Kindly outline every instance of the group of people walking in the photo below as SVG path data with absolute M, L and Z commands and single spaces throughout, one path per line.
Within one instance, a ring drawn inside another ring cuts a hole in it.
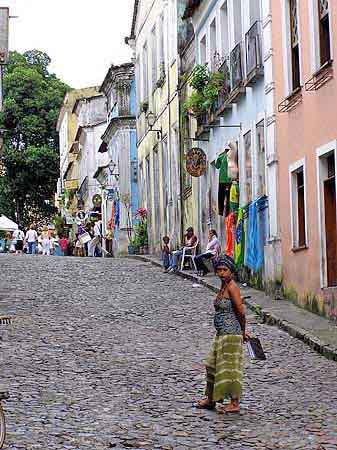
M 67 235 L 58 236 L 56 232 L 45 226 L 37 232 L 35 225 L 31 225 L 26 231 L 20 225 L 7 239 L 9 252 L 19 254 L 25 253 L 33 255 L 36 254 L 60 256 L 76 256 L 80 257 L 89 256 L 93 257 L 102 256 L 102 224 L 100 220 L 94 224 L 90 223 L 80 228 L 74 239 L 70 239 Z M 81 239 L 84 233 L 87 237 L 86 241 Z
M 38 254 L 49 256 L 51 255 L 60 256 L 67 254 L 69 242 L 68 238 L 65 236 L 58 237 L 52 230 L 49 230 L 47 226 L 43 227 L 39 234 L 36 230 L 34 225 L 31 225 L 27 231 L 25 232 L 21 226 L 14 230 L 11 237 L 14 248 L 17 255 L 25 252 L 26 253 L 31 255 Z

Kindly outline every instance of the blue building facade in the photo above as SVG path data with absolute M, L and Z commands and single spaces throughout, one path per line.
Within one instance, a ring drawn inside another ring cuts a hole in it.
M 272 156 L 275 152 L 274 110 L 268 94 L 272 89 L 272 72 L 268 56 L 271 51 L 268 47 L 269 41 L 268 28 L 269 0 L 203 0 L 195 7 L 186 8 L 185 19 L 193 24 L 195 39 L 195 57 L 198 67 L 206 68 L 209 79 L 221 78 L 223 84 L 217 98 L 207 110 L 193 114 L 197 120 L 194 144 L 204 151 L 207 156 L 208 163 L 206 171 L 193 186 L 198 212 L 197 228 L 203 246 L 206 245 L 208 229 L 213 228 L 218 230 L 221 240 L 223 250 L 239 260 L 241 265 L 251 269 L 252 273 L 260 273 L 265 280 L 275 278 L 279 265 L 277 261 L 280 251 L 277 206 L 277 167 L 274 163 Z M 228 164 L 228 183 L 221 183 L 220 162 L 225 158 Z M 242 232 L 245 236 L 245 243 L 236 242 L 239 219 L 242 214 Z M 250 227 L 248 217 L 250 212 L 255 215 L 252 221 L 257 227 Z M 228 205 L 235 204 L 234 209 L 226 208 L 223 214 L 221 210 L 224 202 Z M 251 251 L 254 246 L 258 246 L 258 251 Z M 253 255 L 259 255 L 255 262 Z

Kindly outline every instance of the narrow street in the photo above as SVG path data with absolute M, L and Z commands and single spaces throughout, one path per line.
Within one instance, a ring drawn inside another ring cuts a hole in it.
M 249 329 L 261 338 L 268 353 L 268 360 L 262 363 L 246 360 L 245 392 L 240 416 L 229 417 L 193 408 L 193 402 L 202 396 L 204 375 L 202 361 L 208 351 L 213 333 L 212 320 L 213 293 L 203 287 L 193 287 L 192 283 L 179 277 L 167 275 L 149 264 L 129 259 L 96 259 L 0 256 L 1 278 L 0 284 L 1 314 L 13 316 L 13 325 L 1 327 L 1 390 L 9 390 L 12 398 L 4 403 L 8 429 L 5 449 L 84 450 L 123 449 L 127 448 L 174 450 L 194 449 L 257 450 L 335 450 L 337 446 L 337 389 L 336 364 L 310 350 L 306 345 L 274 327 L 261 325 L 251 315 Z

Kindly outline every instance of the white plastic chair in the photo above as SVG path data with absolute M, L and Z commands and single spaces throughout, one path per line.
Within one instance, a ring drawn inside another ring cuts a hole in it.
M 199 242 L 198 238 L 194 246 L 190 247 L 184 247 L 181 261 L 181 271 L 183 271 L 184 265 L 186 259 L 190 258 L 194 267 L 194 268 L 197 273 L 197 269 L 195 261 L 196 253 Z M 186 251 L 189 251 L 189 253 L 186 253 Z

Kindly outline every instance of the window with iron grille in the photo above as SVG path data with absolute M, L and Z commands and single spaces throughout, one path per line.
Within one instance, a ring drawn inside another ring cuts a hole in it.
M 299 45 L 299 40 L 298 17 L 298 5 L 297 0 L 289 0 L 290 37 L 291 53 L 291 73 L 292 79 L 291 79 L 293 91 L 300 87 L 300 68 Z
M 319 35 L 320 57 L 320 62 L 321 66 L 330 61 L 331 57 L 330 29 L 329 14 L 329 0 L 318 0 L 319 28 Z

